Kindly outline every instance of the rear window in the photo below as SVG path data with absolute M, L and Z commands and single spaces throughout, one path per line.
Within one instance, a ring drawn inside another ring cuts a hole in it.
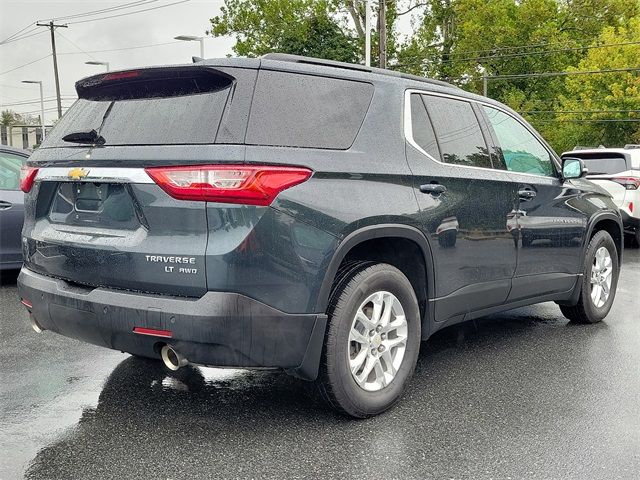
M 259 145 L 338 149 L 348 149 L 353 143 L 364 119 L 373 95 L 374 87 L 369 83 L 307 75 L 263 70 L 259 73 L 250 116 L 246 140 L 246 144 Z
M 627 161 L 624 155 L 619 153 L 595 153 L 571 153 L 563 156 L 565 157 L 577 157 L 582 159 L 589 171 L 589 175 L 606 174 L 613 174 L 623 172 L 629 169 L 627 165 Z
M 148 69 L 95 76 L 81 81 L 75 85 L 80 98 L 66 113 L 48 137 L 44 146 L 73 146 L 78 144 L 62 140 L 68 134 L 96 130 L 104 139 L 106 145 L 139 145 L 200 144 L 215 143 L 217 133 L 234 81 L 233 77 L 211 68 L 182 67 L 178 68 Z

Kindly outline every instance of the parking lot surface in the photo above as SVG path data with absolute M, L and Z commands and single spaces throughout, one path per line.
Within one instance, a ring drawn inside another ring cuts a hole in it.
M 226 370 L 188 367 L 169 375 L 161 364 L 85 344 L 47 332 L 38 335 L 28 327 L 26 310 L 18 302 L 14 276 L 3 272 L 0 303 L 0 479 L 115 478 L 191 479 L 198 478 L 528 478 L 638 478 L 640 463 L 640 250 L 627 248 L 614 308 L 603 323 L 591 326 L 570 325 L 552 303 L 515 310 L 442 330 L 423 345 L 414 379 L 400 403 L 387 413 L 361 422 L 339 416 L 309 397 L 303 383 L 278 372 Z

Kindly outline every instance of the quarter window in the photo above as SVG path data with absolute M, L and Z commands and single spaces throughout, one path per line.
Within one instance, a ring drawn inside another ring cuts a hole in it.
M 490 157 L 478 120 L 469 102 L 441 97 L 427 95 L 423 96 L 439 145 L 442 161 L 453 164 L 486 168 L 492 168 Z
M 426 108 L 420 94 L 411 94 L 411 122 L 413 139 L 418 146 L 435 159 L 441 160 L 440 153 L 433 128 L 428 116 Z
M 512 117 L 501 111 L 487 106 L 483 106 L 485 112 L 496 135 L 499 146 L 498 155 L 502 156 L 503 163 L 509 171 L 545 176 L 555 176 L 552 159 L 546 148 L 536 139 L 534 135 L 519 122 Z

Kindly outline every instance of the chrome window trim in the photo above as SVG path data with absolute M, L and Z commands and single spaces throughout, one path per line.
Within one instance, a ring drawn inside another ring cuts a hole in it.
M 441 165 L 453 168 L 473 169 L 477 170 L 502 172 L 513 175 L 521 175 L 533 177 L 540 179 L 545 179 L 558 180 L 558 176 L 539 175 L 528 173 L 497 169 L 497 168 L 480 167 L 448 163 L 442 161 L 433 157 L 418 145 L 413 138 L 411 112 L 411 94 L 417 94 L 442 97 L 466 102 L 471 104 L 474 103 L 496 109 L 502 112 L 522 125 L 536 139 L 549 155 L 551 160 L 556 168 L 556 173 L 560 171 L 560 167 L 554 155 L 545 144 L 539 141 L 536 134 L 525 124 L 515 117 L 508 111 L 498 106 L 482 101 L 449 94 L 417 89 L 405 89 L 403 122 L 405 140 L 422 154 Z
M 88 174 L 81 178 L 70 178 L 69 174 L 72 170 L 76 170 L 80 167 L 45 167 L 38 170 L 35 181 L 83 182 L 110 183 L 143 183 L 148 184 L 154 182 L 143 168 L 82 167 Z

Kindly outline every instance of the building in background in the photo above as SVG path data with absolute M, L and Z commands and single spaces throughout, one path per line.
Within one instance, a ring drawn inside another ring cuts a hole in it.
M 10 126 L 0 125 L 0 144 L 26 149 L 32 149 L 41 143 L 42 139 L 42 127 L 35 125 L 16 125 Z M 52 127 L 50 124 L 49 126 L 45 126 L 45 132 L 48 134 Z

